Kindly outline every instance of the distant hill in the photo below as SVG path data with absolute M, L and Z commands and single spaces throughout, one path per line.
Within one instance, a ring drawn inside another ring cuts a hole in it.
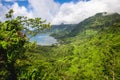
M 71 32 L 71 33 L 74 37 L 76 35 L 82 31 L 86 29 L 93 29 L 96 30 L 94 29 L 99 30 L 103 30 L 108 27 L 114 27 L 115 24 L 120 22 L 120 15 L 117 13 L 109 14 L 105 13 L 107 14 L 103 13 L 97 13 L 97 14 L 93 16 L 88 18 L 81 22 L 77 25 L 76 26 Z
M 66 24 L 58 25 L 53 25 L 49 32 L 50 32 L 51 35 L 59 39 L 65 40 L 67 38 L 74 37 L 80 35 L 82 36 L 82 34 L 85 38 L 85 34 L 87 35 L 88 33 L 89 37 L 91 33 L 91 35 L 93 34 L 94 36 L 94 34 L 102 31 L 102 32 L 106 30 L 109 30 L 114 29 L 112 30 L 113 32 L 115 28 L 116 29 L 120 26 L 120 14 L 116 13 L 111 14 L 107 14 L 106 12 L 102 13 L 97 13 L 97 14 L 86 19 L 78 24 L 68 24 L 64 25 Z M 117 25 L 118 27 L 116 27 Z
M 77 24 L 62 24 L 60 25 L 52 25 L 52 26 L 49 30 L 45 31 L 50 34 L 50 35 L 55 37 L 58 38 L 62 37 L 69 34 L 74 28 Z

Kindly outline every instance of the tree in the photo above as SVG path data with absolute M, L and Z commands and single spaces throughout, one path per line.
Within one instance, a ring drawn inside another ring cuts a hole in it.
M 28 36 L 34 36 L 38 33 L 39 33 L 44 30 L 50 27 L 50 23 L 46 24 L 46 21 L 41 20 L 41 18 L 28 18 L 23 16 L 19 16 L 15 18 L 13 18 L 13 15 L 12 15 L 14 11 L 11 9 L 6 16 L 7 20 L 3 22 L 0 22 L 0 60 L 0 64 L 2 64 L 2 65 L 7 71 L 7 75 L 9 76 L 5 79 L 13 80 L 17 80 L 17 74 L 16 70 L 15 65 L 16 60 L 21 57 L 26 50 L 26 46 L 30 43 L 29 40 Z M 1 63 L 1 62 L 4 62 L 4 64 Z

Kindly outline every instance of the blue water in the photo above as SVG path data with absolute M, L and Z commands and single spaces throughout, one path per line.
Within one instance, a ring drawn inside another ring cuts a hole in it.
M 35 41 L 38 43 L 36 44 L 43 45 L 51 45 L 57 43 L 57 40 L 53 37 L 48 34 L 39 34 L 29 40 L 32 42 Z

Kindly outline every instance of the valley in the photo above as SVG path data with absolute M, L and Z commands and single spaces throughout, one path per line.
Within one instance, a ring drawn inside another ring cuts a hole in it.
M 54 44 L 50 46 L 46 46 L 42 47 L 43 46 L 38 46 L 36 49 L 26 53 L 28 56 L 28 60 L 31 60 L 26 63 L 32 66 L 28 66 L 28 74 L 31 67 L 33 71 L 36 70 L 32 77 L 35 78 L 38 76 L 37 79 L 50 80 L 99 80 L 119 80 L 120 78 L 120 71 L 119 73 L 120 67 L 120 15 L 116 13 L 115 14 L 107 15 L 103 15 L 103 13 L 99 13 L 94 16 L 88 18 L 78 24 L 74 25 L 67 25 L 61 24 L 63 25 L 58 25 L 58 27 L 52 27 L 50 31 L 51 35 L 57 39 L 58 39 L 59 43 L 54 45 Z M 31 62 L 33 63 L 28 63 Z

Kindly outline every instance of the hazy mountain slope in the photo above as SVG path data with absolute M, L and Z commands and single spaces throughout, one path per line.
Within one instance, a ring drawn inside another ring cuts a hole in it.
M 73 30 L 76 25 L 77 24 L 63 24 L 59 25 L 52 25 L 52 26 L 49 30 L 45 31 L 50 34 L 52 36 L 56 37 L 57 38 L 62 37 L 68 34 Z
M 102 32 L 104 32 L 106 30 L 110 31 L 110 30 L 115 32 L 115 29 L 119 29 L 119 27 L 120 23 L 119 25 L 120 21 L 120 15 L 116 13 L 107 15 L 103 13 L 99 13 L 94 16 L 88 18 L 81 22 L 75 26 L 73 28 L 70 32 L 70 33 L 65 35 L 60 38 L 65 41 L 66 40 L 70 40 L 71 42 L 72 38 L 74 40 L 75 39 L 76 41 L 76 37 L 79 36 L 79 39 L 87 37 L 90 37 Z M 118 27 L 116 27 L 117 25 Z M 58 34 L 60 34 L 59 32 Z
M 104 13 L 99 13 L 94 16 L 88 18 L 81 22 L 72 30 L 71 34 L 76 35 L 83 30 L 90 28 L 88 29 L 92 28 L 90 29 L 102 30 L 115 24 L 115 23 L 120 22 L 120 15 L 118 13 L 110 14 L 107 15 L 107 12 L 106 14 Z

